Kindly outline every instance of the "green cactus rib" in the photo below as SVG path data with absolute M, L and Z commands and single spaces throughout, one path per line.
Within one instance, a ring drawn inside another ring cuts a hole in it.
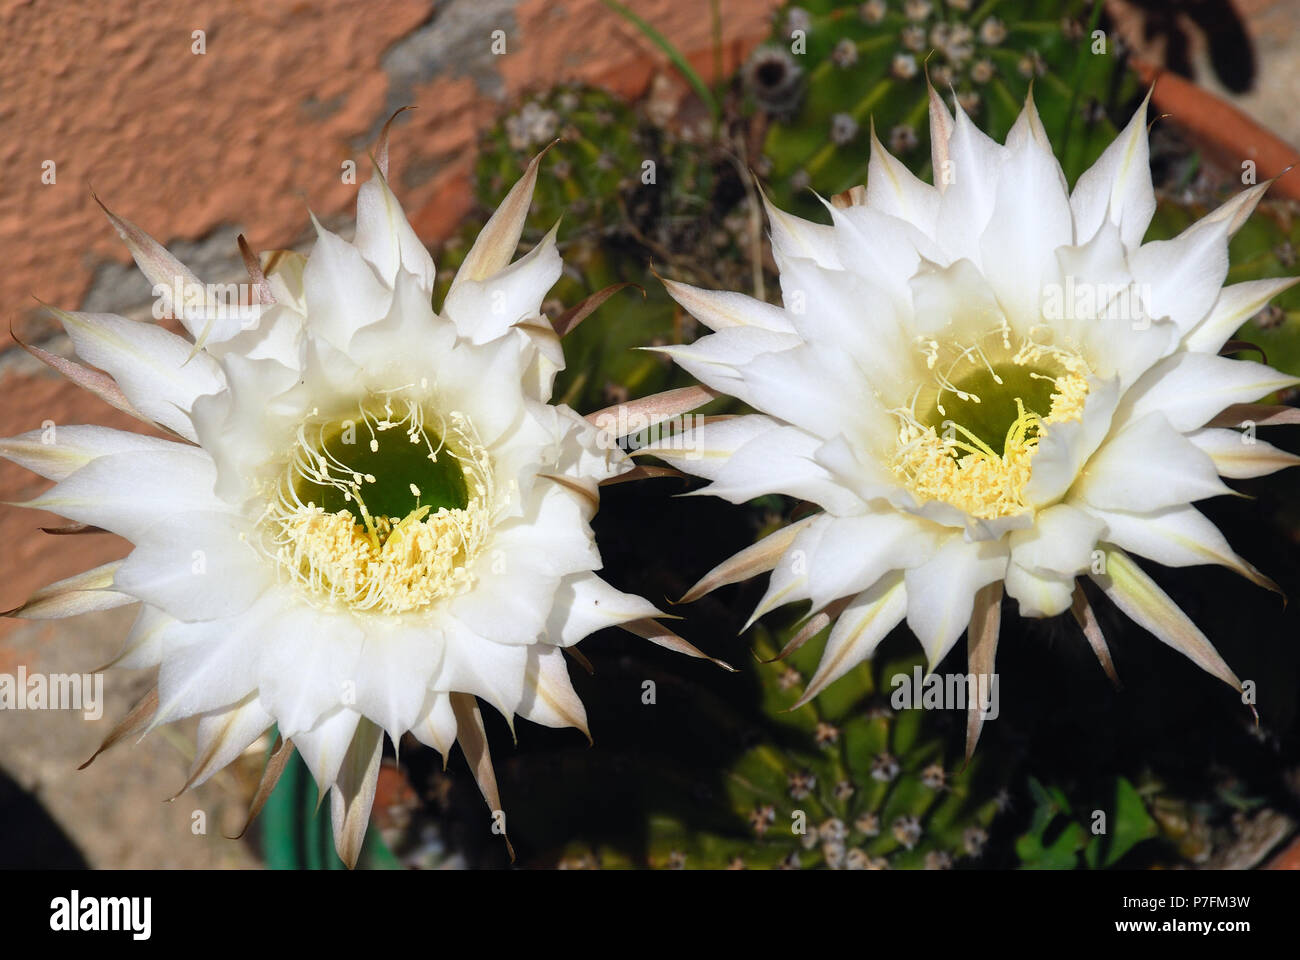
M 755 54 L 755 61 L 768 60 L 770 73 L 752 69 L 746 75 L 750 100 L 773 116 L 764 147 L 775 202 L 807 217 L 820 213 L 818 201 L 804 189 L 810 186 L 824 197 L 862 182 L 868 154 L 867 128 L 873 123 L 883 142 L 920 177 L 929 176 L 927 75 L 945 97 L 955 96 L 982 129 L 1000 140 L 1010 129 L 1032 86 L 1039 112 L 1060 153 L 1065 174 L 1072 181 L 1091 164 L 1117 132 L 1110 116 L 1132 98 L 1137 86 L 1107 38 L 1105 53 L 1092 53 L 1097 11 L 1095 0 L 1002 0 L 965 12 L 953 3 L 895 0 L 849 3 L 838 0 L 813 0 L 798 7 L 779 10 L 769 44 Z M 804 53 L 793 50 L 795 30 L 803 30 Z M 799 83 L 777 81 L 783 69 Z M 791 102 L 768 102 L 778 95 Z
M 911 658 L 861 665 L 808 705 L 791 710 L 816 662 L 816 638 L 785 662 L 773 661 L 781 639 L 760 626 L 755 631 L 763 714 L 772 721 L 762 740 L 740 756 L 727 773 L 720 803 L 722 816 L 685 821 L 661 814 L 650 818 L 643 864 L 655 868 L 776 868 L 939 869 L 976 862 L 1003 801 L 997 779 L 980 770 L 980 760 L 961 770 L 943 764 L 950 737 L 935 731 L 934 718 L 914 710 L 891 711 L 883 701 L 884 679 L 910 670 L 921 661 Z M 575 844 L 567 853 L 564 865 L 614 867 L 642 865 L 624 852 Z

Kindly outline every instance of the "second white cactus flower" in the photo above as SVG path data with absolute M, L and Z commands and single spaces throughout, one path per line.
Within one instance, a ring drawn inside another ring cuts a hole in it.
M 780 273 L 783 307 L 667 281 L 670 294 L 713 333 L 689 345 L 659 348 L 706 385 L 747 403 L 760 413 L 711 423 L 649 451 L 712 482 L 701 491 L 738 502 L 773 492 L 812 502 L 821 511 L 781 530 L 713 570 L 687 596 L 691 600 L 718 586 L 771 570 L 771 583 L 754 616 L 795 601 L 811 601 L 811 618 L 793 646 L 834 622 L 804 702 L 872 653 L 889 631 L 905 620 L 934 666 L 968 630 L 972 672 L 992 672 L 1003 590 L 1017 601 L 1021 616 L 1041 618 L 1072 610 L 1107 670 L 1113 673 L 1104 640 L 1076 578 L 1087 575 L 1132 619 L 1234 687 L 1240 682 L 1204 635 L 1130 557 L 1135 554 L 1172 567 L 1216 562 L 1270 587 L 1192 503 L 1231 491 L 1220 478 L 1254 477 L 1294 464 L 1298 458 L 1228 427 L 1295 419 L 1295 410 L 1244 405 L 1298 381 L 1267 366 L 1218 355 L 1235 330 L 1295 277 L 1225 286 L 1229 237 L 1250 214 L 1268 184 L 1251 187 L 1172 240 L 1142 243 L 1156 205 L 1149 168 L 1146 104 L 1070 192 L 1030 98 L 1003 146 L 981 133 L 958 106 L 955 118 L 931 90 L 934 186 L 917 179 L 873 138 L 867 184 L 830 204 L 831 225 L 808 222 L 769 207 L 773 251 Z M 980 732 L 977 710 L 968 729 L 968 750 Z

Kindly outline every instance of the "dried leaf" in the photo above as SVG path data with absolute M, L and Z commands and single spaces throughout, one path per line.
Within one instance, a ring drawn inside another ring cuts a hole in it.
M 692 602 L 723 586 L 739 582 L 772 570 L 800 532 L 814 518 L 810 517 L 780 529 L 714 567 L 682 596 L 676 603 Z
M 609 486 L 632 481 L 659 478 L 669 478 L 686 479 L 687 475 L 673 468 L 656 466 L 643 466 L 639 465 L 622 474 L 600 481 L 599 486 Z
M 269 798 L 293 754 L 295 748 L 291 740 L 286 741 L 278 736 L 250 805 L 248 816 L 244 825 L 236 836 L 227 839 L 237 840 L 242 838 Z
M 635 417 L 637 424 L 636 429 L 641 430 L 683 414 L 702 406 L 720 395 L 717 391 L 701 386 L 693 386 L 666 391 L 623 404 L 614 405 L 587 415 L 586 419 L 595 426 L 608 430 L 610 426 L 627 424 Z
M 530 205 L 540 162 L 558 140 L 548 145 L 530 162 L 523 175 L 510 191 L 479 234 L 453 280 L 448 292 L 448 297 L 464 280 L 481 281 L 494 275 L 510 263 L 519 242 Z
M 563 337 L 573 331 L 583 320 L 597 309 L 616 292 L 628 287 L 634 287 L 641 292 L 644 300 L 646 294 L 645 289 L 634 283 L 626 281 L 610 285 L 590 295 L 562 312 L 552 323 L 557 335 Z
M 331 793 L 331 815 L 335 847 L 339 857 L 350 871 L 354 868 L 359 857 L 368 827 L 375 794 L 382 755 L 383 729 L 363 716 L 349 745 Z
M 246 270 L 253 285 L 256 302 L 263 305 L 270 305 L 276 302 L 258 257 L 250 248 L 242 232 L 237 236 L 237 241 Z
M 803 627 L 786 644 L 778 654 L 765 662 L 783 661 L 798 650 L 810 639 L 828 626 L 835 620 L 852 601 L 853 597 L 845 597 L 832 602 L 822 610 L 809 617 Z
M 1182 653 L 1203 669 L 1241 691 L 1240 681 L 1204 635 L 1187 617 L 1173 600 L 1120 549 L 1104 546 L 1107 573 L 1090 575 L 1112 601 L 1128 616 L 1163 642 Z
M 977 678 L 982 676 L 991 678 L 994 672 L 996 653 L 1000 629 L 1000 617 L 1003 588 L 1001 581 L 997 581 L 981 588 L 975 595 L 971 620 L 968 629 L 968 671 Z M 968 704 L 966 747 L 966 764 L 972 757 L 981 733 L 987 706 L 972 690 Z
M 1248 423 L 1258 426 L 1268 426 L 1300 424 L 1300 408 L 1284 405 L 1250 404 L 1235 404 L 1226 408 L 1209 421 L 1205 426 L 1210 427 L 1229 427 L 1240 428 Z
M 82 523 L 71 523 L 54 527 L 40 527 L 41 531 L 47 534 L 58 536 L 103 533 L 110 532 L 102 528 Z
M 658 645 L 693 658 L 705 659 L 730 672 L 737 672 L 736 668 L 721 660 L 707 655 L 674 632 L 653 619 L 645 618 L 631 621 L 617 625 L 622 629 Z
M 158 690 L 156 684 L 126 715 L 109 733 L 99 747 L 90 758 L 78 767 L 79 771 L 85 769 L 102 753 L 124 738 L 144 731 L 150 723 L 159 703 Z
M 389 139 L 390 129 L 393 123 L 400 114 L 411 109 L 415 109 L 414 105 L 404 105 L 396 110 L 385 123 L 380 133 L 376 146 L 374 157 L 375 164 L 384 180 L 388 179 L 389 161 Z
M 0 614 L 0 616 L 34 620 L 63 618 L 83 613 L 110 609 L 136 602 L 137 598 L 111 589 L 116 571 L 122 562 L 118 559 L 40 588 L 32 594 L 24 604 Z
M 573 646 L 569 646 L 560 648 L 584 669 L 590 675 L 594 675 L 595 671 L 592 663 L 583 653 Z
M 452 692 L 449 696 L 458 721 L 458 740 L 465 754 L 476 782 L 494 818 L 501 809 L 499 794 L 483 720 L 476 699 L 472 695 Z M 507 836 L 503 834 L 511 860 L 515 858 L 514 850 Z
M 1106 641 L 1092 608 L 1085 595 L 1081 584 L 1076 583 L 1072 601 L 1071 612 L 1082 630 L 1090 646 L 1097 657 L 1103 670 L 1117 691 L 1122 688 Z
M 157 426 L 152 420 L 134 408 L 113 379 L 106 374 L 83 366 L 74 361 L 63 358 L 37 347 L 26 344 L 17 337 L 11 328 L 11 337 L 27 352 L 78 386 L 96 395 L 115 408 L 151 426 Z

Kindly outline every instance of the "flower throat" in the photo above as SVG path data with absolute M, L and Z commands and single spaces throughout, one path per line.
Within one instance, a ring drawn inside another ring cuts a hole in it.
M 910 407 L 893 411 L 900 421 L 898 446 L 890 467 L 922 502 L 936 500 L 950 503 L 976 518 L 988 519 L 1015 514 L 1027 508 L 1023 492 L 1032 474 L 1031 462 L 1041 436 L 1050 424 L 1078 418 L 1087 394 L 1087 365 L 1076 352 L 1026 340 L 1013 351 L 1008 330 L 1000 326 L 973 345 L 945 344 L 935 340 L 923 341 L 923 352 L 934 383 L 917 391 Z M 983 343 L 994 338 L 992 349 Z
M 398 614 L 424 607 L 469 587 L 473 581 L 469 567 L 484 540 L 491 522 L 492 484 L 490 460 L 467 418 L 460 414 L 434 415 L 416 400 L 380 396 L 360 402 L 355 417 L 312 418 L 299 427 L 292 455 L 271 495 L 261 523 L 270 540 L 268 551 L 308 596 L 319 603 Z

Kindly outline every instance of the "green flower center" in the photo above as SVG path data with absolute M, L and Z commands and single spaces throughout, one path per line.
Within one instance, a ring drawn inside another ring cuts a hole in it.
M 359 524 L 366 524 L 366 514 L 376 520 L 385 517 L 395 522 L 426 505 L 435 513 L 439 508 L 464 509 L 470 500 L 463 465 L 438 435 L 424 426 L 410 431 L 398 429 L 370 430 L 371 422 L 344 420 L 324 427 L 316 453 L 331 465 L 329 484 L 303 472 L 294 479 L 294 491 L 304 504 L 314 504 L 333 514 L 346 509 Z
M 894 473 L 920 500 L 950 503 L 975 518 L 988 519 L 1016 514 L 1027 508 L 1024 493 L 1032 475 L 1032 461 L 1043 431 L 1056 423 L 1080 417 L 1088 391 L 1087 364 L 1075 350 L 1024 340 L 1013 348 L 1010 328 L 1001 324 L 973 342 L 922 340 L 922 353 L 933 380 L 919 386 L 910 405 L 893 410 L 899 421 L 898 443 L 890 466 Z
M 917 417 L 924 426 L 931 427 L 940 435 L 952 434 L 954 424 L 974 437 L 1000 456 L 1005 454 L 1007 438 L 1026 412 L 1045 418 L 1052 409 L 1057 377 L 1043 367 L 1006 361 L 990 367 L 979 367 L 952 381 L 951 388 L 937 391 L 928 411 Z
M 474 586 L 473 563 L 490 535 L 496 502 L 492 462 L 466 415 L 455 412 L 445 415 L 430 410 L 419 400 L 378 395 L 360 402 L 355 419 L 314 417 L 301 425 L 284 472 L 268 489 L 267 507 L 260 522 L 264 550 L 317 604 L 399 615 L 434 604 Z

